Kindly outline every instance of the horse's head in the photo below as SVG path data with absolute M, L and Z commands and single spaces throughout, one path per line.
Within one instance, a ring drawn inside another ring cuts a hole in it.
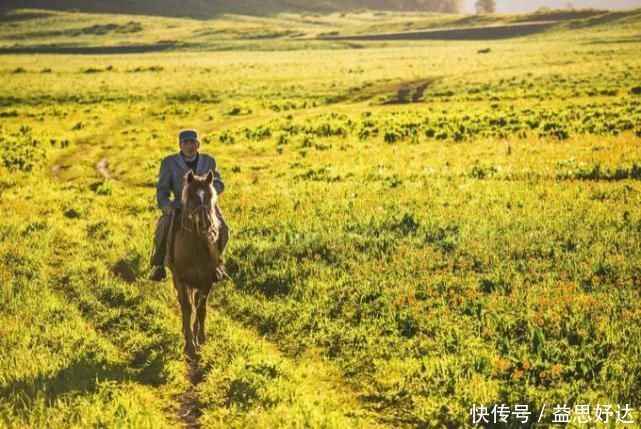
M 186 174 L 182 195 L 182 204 L 187 216 L 192 220 L 198 232 L 206 233 L 214 226 L 218 226 L 218 220 L 214 211 L 215 204 L 217 203 L 218 197 L 213 185 L 214 176 L 211 170 L 204 176 L 195 176 L 191 170 Z

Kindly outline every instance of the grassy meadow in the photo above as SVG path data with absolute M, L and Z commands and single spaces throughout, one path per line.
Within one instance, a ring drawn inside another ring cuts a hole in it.
M 318 40 L 315 36 L 535 20 L 536 16 L 475 17 L 375 12 L 315 16 L 284 14 L 269 18 L 226 15 L 215 21 L 31 11 L 0 21 L 0 47 L 89 46 L 171 43 L 168 51 L 118 55 L 0 54 L 0 368 L 0 427 L 172 427 L 181 424 L 221 427 L 469 427 L 471 404 L 528 404 L 533 413 L 556 404 L 627 404 L 641 408 L 641 22 L 638 11 L 574 16 L 543 32 L 513 39 L 469 41 L 355 42 Z M 226 187 L 220 203 L 232 230 L 226 263 L 234 282 L 219 283 L 212 292 L 208 322 L 209 341 L 201 351 L 196 384 L 183 355 L 178 304 L 171 284 L 147 281 L 156 207 L 153 199 L 160 159 L 177 150 L 177 130 L 196 127 L 203 137 L 201 151 L 216 156 Z M 110 178 L 103 177 L 95 165 L 106 159 Z M 196 408 L 197 421 L 187 421 L 185 409 Z

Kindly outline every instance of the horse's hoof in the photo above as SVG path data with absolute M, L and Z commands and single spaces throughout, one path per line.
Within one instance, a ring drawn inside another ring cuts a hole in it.
M 184 352 L 188 358 L 193 359 L 197 358 L 197 349 L 195 345 L 192 344 L 190 345 L 185 346 L 184 351 Z

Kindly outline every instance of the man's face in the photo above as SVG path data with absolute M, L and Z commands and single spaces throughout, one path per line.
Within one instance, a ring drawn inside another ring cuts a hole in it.
M 199 147 L 199 143 L 197 140 L 193 139 L 186 139 L 188 140 L 183 140 L 180 145 L 181 150 L 185 156 L 190 157 L 192 157 L 196 155 Z

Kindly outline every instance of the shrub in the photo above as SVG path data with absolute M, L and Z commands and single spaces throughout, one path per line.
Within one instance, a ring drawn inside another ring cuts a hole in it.
M 17 140 L 9 141 L 5 141 L 0 137 L 0 158 L 4 167 L 11 171 L 21 171 L 28 172 L 46 159 L 46 153 L 44 148 L 40 141 L 32 138 L 30 134 L 26 134 Z

